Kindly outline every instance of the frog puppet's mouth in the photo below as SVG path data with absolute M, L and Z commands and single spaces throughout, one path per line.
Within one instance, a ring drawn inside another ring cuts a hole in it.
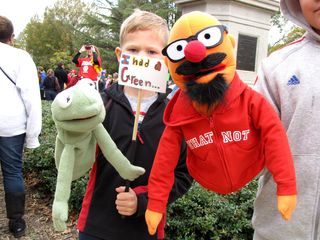
M 105 115 L 103 109 L 101 109 L 95 107 L 90 110 L 87 111 L 86 115 L 82 115 L 78 113 L 70 114 L 71 116 L 67 119 L 66 114 L 62 115 L 61 116 L 60 118 L 56 119 L 56 124 L 60 125 L 61 128 L 64 129 L 71 131 L 80 132 L 84 132 L 89 131 L 93 129 L 98 126 L 98 124 L 102 123 L 105 117 Z M 103 104 L 102 107 L 103 108 Z

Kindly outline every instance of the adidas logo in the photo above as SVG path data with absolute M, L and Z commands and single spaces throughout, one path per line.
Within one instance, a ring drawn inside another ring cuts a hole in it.
M 300 81 L 294 74 L 289 80 L 287 84 L 288 85 L 296 85 L 300 84 Z

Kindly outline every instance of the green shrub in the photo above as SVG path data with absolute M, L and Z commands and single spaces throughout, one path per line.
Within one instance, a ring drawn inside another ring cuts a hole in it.
M 179 199 L 168 207 L 168 217 L 166 230 L 166 239 L 201 240 L 245 240 L 252 239 L 253 230 L 251 226 L 251 220 L 253 209 L 253 202 L 255 197 L 257 186 L 257 182 L 255 179 L 238 192 L 226 195 L 220 195 L 209 191 L 201 187 L 199 184 L 195 183 L 193 185 L 186 195 Z
M 168 218 L 166 230 L 166 239 L 189 240 L 245 240 L 252 239 L 251 217 L 253 209 L 253 201 L 255 196 L 257 185 L 257 181 L 253 181 L 238 192 L 227 195 L 219 195 L 208 191 L 201 187 L 195 182 L 187 194 L 168 207 Z M 54 154 L 56 131 L 54 123 L 51 116 L 51 102 L 43 101 L 43 124 L 40 139 L 41 146 L 33 151 L 29 150 L 25 151 L 24 174 L 36 182 L 35 186 L 40 195 L 53 198 L 55 189 L 57 172 L 54 161 Z M 69 203 L 70 209 L 78 213 L 80 209 L 88 179 L 88 174 L 72 183 L 72 188 Z

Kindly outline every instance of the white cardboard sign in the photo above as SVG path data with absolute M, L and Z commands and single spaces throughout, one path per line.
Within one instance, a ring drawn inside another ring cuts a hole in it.
M 138 56 L 125 53 L 123 53 L 120 60 L 119 67 L 119 78 L 118 80 L 119 84 L 141 89 L 146 90 L 165 93 L 166 91 L 166 86 L 169 75 L 168 74 L 168 70 L 163 60 L 154 58 L 150 58 L 142 56 Z

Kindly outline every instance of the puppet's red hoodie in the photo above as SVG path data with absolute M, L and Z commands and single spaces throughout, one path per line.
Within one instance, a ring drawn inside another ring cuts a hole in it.
M 159 212 L 165 213 L 168 196 L 173 183 L 174 171 L 179 157 L 180 143 L 183 139 L 187 142 L 188 149 L 187 154 L 187 164 L 190 175 L 205 188 L 218 193 L 225 194 L 238 190 L 255 177 L 266 166 L 273 176 L 277 185 L 277 195 L 296 195 L 296 180 L 292 157 L 285 131 L 277 115 L 268 102 L 259 94 L 242 82 L 236 74 L 225 95 L 224 102 L 217 105 L 211 116 L 203 116 L 195 111 L 189 98 L 181 91 L 177 92 L 166 108 L 164 119 L 166 126 L 159 145 L 149 180 L 149 196 L 148 209 Z

